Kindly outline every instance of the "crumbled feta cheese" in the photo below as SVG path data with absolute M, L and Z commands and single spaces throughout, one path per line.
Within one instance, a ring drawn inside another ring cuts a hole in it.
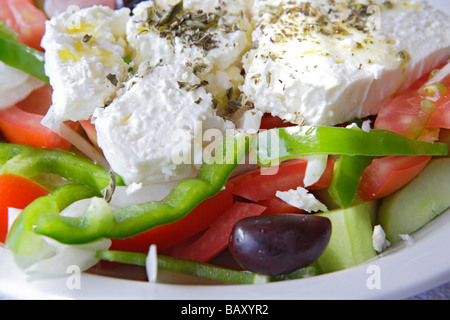
M 424 1 L 417 0 L 413 6 L 401 1 L 390 1 L 388 6 L 384 0 L 333 1 L 323 0 L 312 1 L 302 0 L 287 1 L 277 0 L 255 0 L 252 10 L 255 29 L 253 33 L 254 48 L 245 55 L 243 62 L 246 73 L 242 90 L 254 104 L 256 108 L 288 121 L 316 125 L 334 125 L 377 113 L 393 94 L 407 87 L 422 75 L 441 64 L 448 58 L 450 50 L 450 33 L 446 32 L 450 25 L 450 19 L 443 13 L 434 9 Z
M 128 54 L 125 31 L 130 12 L 127 8 L 115 10 L 102 6 L 94 6 L 74 12 L 66 12 L 54 17 L 46 22 L 46 31 L 41 44 L 45 51 L 45 71 L 53 88 L 53 103 L 51 107 L 55 116 L 60 120 L 71 120 L 75 121 L 89 119 L 95 108 L 102 107 L 113 99 L 120 83 L 127 77 L 129 66 L 124 59 Z
M 231 0 L 225 1 L 213 0 L 211 1 L 183 1 L 183 22 L 176 25 L 156 26 L 159 18 L 154 14 L 155 3 L 151 1 L 145 1 L 138 4 L 133 11 L 133 15 L 127 25 L 127 40 L 133 51 L 132 56 L 135 63 L 140 64 L 147 60 L 151 65 L 160 64 L 170 64 L 174 63 L 189 66 L 200 79 L 208 81 L 208 91 L 212 93 L 218 102 L 223 102 L 232 87 L 237 94 L 238 86 L 244 82 L 240 71 L 241 57 L 251 46 L 251 37 L 252 27 L 245 13 L 247 9 L 243 1 Z M 173 5 L 173 1 L 157 1 L 159 10 L 167 12 Z
M 277 191 L 276 196 L 290 205 L 309 212 L 314 212 L 321 211 L 325 212 L 328 211 L 327 207 L 322 203 L 314 197 L 314 195 L 308 192 L 308 190 L 300 186 L 299 188 L 286 191 Z
M 373 244 L 374 249 L 379 253 L 380 253 L 390 246 L 390 242 L 386 239 L 386 235 L 381 225 L 376 225 L 373 230 L 373 234 L 372 238 Z
M 318 181 L 324 172 L 327 166 L 328 155 L 311 155 L 313 156 L 308 156 L 304 158 L 308 161 L 306 169 L 303 183 L 305 188 L 312 185 Z
M 133 183 L 128 186 L 127 185 L 126 191 L 126 195 L 128 196 L 135 193 L 140 190 L 142 190 L 142 183 L 134 183 L 133 181 Z
M 411 235 L 407 234 L 399 234 L 399 237 L 404 241 L 405 245 L 410 246 L 414 244 L 415 242 L 414 238 Z
M 371 120 L 367 120 L 363 122 L 361 128 L 362 130 L 366 132 L 370 132 L 371 128 Z
M 260 129 L 261 125 L 262 116 L 263 116 L 262 112 L 256 109 L 244 110 L 246 109 L 242 109 L 237 111 L 234 115 L 233 121 L 235 124 L 237 129 L 239 129 L 249 134 L 256 133 Z

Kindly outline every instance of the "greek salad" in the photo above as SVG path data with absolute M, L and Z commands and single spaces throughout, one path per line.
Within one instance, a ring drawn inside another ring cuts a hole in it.
M 450 160 L 447 153 L 450 140 L 450 47 L 450 18 L 424 0 L 310 0 L 155 0 L 143 1 L 81 0 L 61 1 L 5 0 L 0 3 L 0 198 L 0 243 L 13 255 L 15 263 L 27 274 L 64 276 L 68 267 L 75 265 L 85 272 L 108 274 L 108 268 L 117 264 L 142 266 L 146 271 L 145 280 L 156 281 L 161 270 L 227 283 L 250 284 L 289 280 L 329 273 L 359 265 L 398 245 L 450 207 Z

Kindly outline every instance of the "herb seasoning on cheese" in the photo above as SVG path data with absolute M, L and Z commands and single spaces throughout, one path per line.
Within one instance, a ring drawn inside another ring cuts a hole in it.
M 332 125 L 376 114 L 391 96 L 414 81 L 425 71 L 429 71 L 448 57 L 450 35 L 446 30 L 450 24 L 445 15 L 428 5 L 424 1 L 328 0 L 307 1 L 303 0 L 255 0 L 252 9 L 254 29 L 253 36 L 253 49 L 248 52 L 243 60 L 246 76 L 243 91 L 260 111 L 270 113 L 290 122 L 324 125 Z

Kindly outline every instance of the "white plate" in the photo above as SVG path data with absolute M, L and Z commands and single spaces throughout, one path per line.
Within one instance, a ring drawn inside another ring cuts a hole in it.
M 282 300 L 297 299 L 403 299 L 433 288 L 450 280 L 450 255 L 448 249 L 448 242 L 450 238 L 450 210 L 440 216 L 417 234 L 413 244 L 358 266 L 346 270 L 304 279 L 257 285 L 183 285 L 152 283 L 141 281 L 124 280 L 82 273 L 78 287 L 71 289 L 70 276 L 66 277 L 46 279 L 28 279 L 13 263 L 9 252 L 0 247 L 0 297 L 16 299 L 205 299 L 236 300 L 278 299 Z M 450 13 L 450 2 L 446 0 L 430 0 L 430 2 Z
M 0 248 L 0 296 L 21 299 L 181 299 L 259 300 L 264 299 L 277 299 L 281 300 L 300 299 L 402 299 L 432 288 L 450 280 L 450 257 L 447 244 L 450 237 L 450 210 L 448 210 L 415 235 L 413 242 L 386 255 L 350 269 L 304 279 L 256 285 L 183 285 L 152 283 L 117 279 L 89 274 L 82 274 L 79 283 L 79 288 L 72 288 L 71 276 L 48 279 L 28 279 L 14 264 L 9 253 L 4 249 Z M 372 281 L 376 275 L 379 282 Z

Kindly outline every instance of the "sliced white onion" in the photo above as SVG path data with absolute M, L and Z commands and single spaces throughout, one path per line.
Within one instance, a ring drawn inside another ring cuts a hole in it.
M 12 106 L 18 102 L 24 99 L 34 90 L 44 85 L 44 82 L 37 79 L 20 70 L 14 68 L 0 61 L 0 109 L 4 109 Z
M 7 209 L 8 215 L 8 228 L 7 230 L 9 231 L 15 220 L 20 214 L 23 211 L 20 209 L 8 207 Z
M 111 245 L 111 239 L 104 239 L 89 243 L 80 245 L 66 245 L 47 237 L 43 237 L 49 247 L 51 247 L 54 251 L 52 256 L 38 261 L 25 270 L 28 274 L 32 274 L 36 277 L 48 275 L 70 275 L 70 270 L 77 270 L 81 272 L 87 270 L 96 264 L 99 260 L 96 256 L 97 251 L 102 250 L 108 250 Z
M 71 143 L 80 151 L 86 156 L 93 161 L 106 168 L 110 167 L 108 162 L 105 158 L 101 151 L 99 150 L 77 132 L 66 125 L 55 116 L 52 108 L 51 107 L 41 122 L 41 123 L 57 134 Z
M 53 239 L 43 236 L 36 236 L 43 239 L 44 243 L 39 252 L 35 252 L 35 256 L 14 256 L 15 261 L 19 267 L 23 268 L 26 273 L 35 277 L 39 277 L 51 275 L 68 275 L 69 268 L 74 267 L 80 271 L 84 271 L 96 264 L 99 260 L 95 255 L 98 250 L 108 250 L 111 244 L 111 239 L 104 239 L 87 244 L 77 245 L 69 245 L 63 244 Z M 75 203 L 71 205 L 63 211 L 65 216 L 76 216 L 86 211 L 92 200 L 86 199 Z M 13 208 L 8 208 L 8 226 L 12 224 L 22 210 Z
M 171 181 L 172 182 L 141 185 L 140 183 L 137 189 L 137 185 L 133 184 L 129 186 L 116 186 L 114 193 L 110 202 L 111 205 L 117 207 L 121 208 L 132 205 L 145 203 L 152 201 L 160 201 L 164 199 L 171 191 L 176 182 L 177 181 Z

